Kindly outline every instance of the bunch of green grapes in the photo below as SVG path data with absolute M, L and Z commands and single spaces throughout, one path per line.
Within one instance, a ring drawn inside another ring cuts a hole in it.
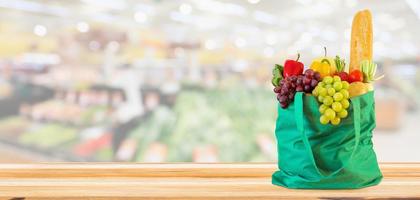
M 321 104 L 319 108 L 321 115 L 320 120 L 321 124 L 326 124 L 330 123 L 334 125 L 338 125 L 342 119 L 348 116 L 348 109 L 350 105 L 349 98 L 349 91 L 348 93 L 349 83 L 346 81 L 342 81 L 339 76 L 330 77 L 332 76 L 326 76 L 315 88 L 312 93 L 317 99 Z

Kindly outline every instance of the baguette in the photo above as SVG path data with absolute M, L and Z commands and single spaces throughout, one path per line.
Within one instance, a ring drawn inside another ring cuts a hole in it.
M 373 41 L 372 24 L 372 18 L 370 10 L 364 10 L 356 13 L 353 20 L 352 25 L 351 40 L 350 55 L 350 59 L 349 72 L 356 70 L 360 70 L 360 65 L 361 61 L 366 60 L 372 60 L 372 45 Z

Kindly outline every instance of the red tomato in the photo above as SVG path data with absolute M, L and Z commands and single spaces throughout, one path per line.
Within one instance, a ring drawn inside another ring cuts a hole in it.
M 353 70 L 349 75 L 348 81 L 350 82 L 348 83 L 357 82 L 362 82 L 363 80 L 363 73 L 359 70 Z

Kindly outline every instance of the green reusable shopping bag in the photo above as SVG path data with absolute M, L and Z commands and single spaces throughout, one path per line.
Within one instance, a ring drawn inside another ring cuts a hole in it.
M 275 132 L 278 150 L 278 166 L 279 170 L 272 175 L 272 183 L 276 185 L 292 188 L 313 189 L 340 189 L 361 188 L 369 186 L 376 185 L 381 181 L 382 177 L 372 145 L 372 132 L 375 127 L 374 91 L 350 99 L 351 104 L 348 110 L 348 116 L 342 120 L 340 124 L 336 126 L 328 124 L 324 125 L 319 122 L 320 114 L 318 110 L 319 104 L 314 96 L 306 95 L 301 92 L 296 93 L 294 102 L 285 109 L 278 106 L 278 115 Z

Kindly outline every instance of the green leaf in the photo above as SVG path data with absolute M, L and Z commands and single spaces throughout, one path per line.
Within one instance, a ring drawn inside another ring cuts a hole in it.
M 277 64 L 276 63 L 272 72 L 273 76 L 272 81 L 273 86 L 277 87 L 278 85 L 279 87 L 279 83 L 283 78 L 283 74 L 282 76 L 284 68 L 284 67 L 280 65 Z
M 346 64 L 344 59 L 342 59 L 337 55 L 334 60 L 335 64 L 336 64 L 337 72 L 343 72 L 345 70 L 345 66 Z

